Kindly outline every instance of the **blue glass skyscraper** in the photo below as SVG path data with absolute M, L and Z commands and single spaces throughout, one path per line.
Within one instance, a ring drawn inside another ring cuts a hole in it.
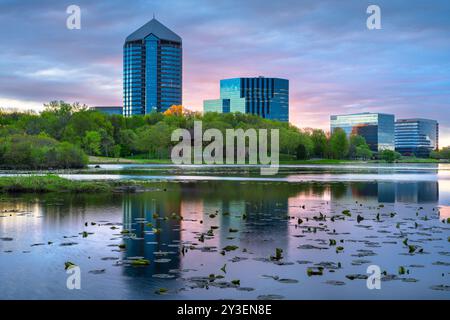
M 289 122 L 289 81 L 285 79 L 275 78 L 256 77 L 254 78 L 239 78 L 225 79 L 220 81 L 220 99 L 214 100 L 204 100 L 203 108 L 205 112 L 217 112 L 221 113 L 236 112 L 256 114 L 264 118 Z
M 126 116 L 147 114 L 153 111 L 163 112 L 173 105 L 182 105 L 182 40 L 179 36 L 155 19 L 153 19 L 127 37 L 124 46 L 124 75 L 123 79 L 124 93 L 124 102 L 123 115 Z

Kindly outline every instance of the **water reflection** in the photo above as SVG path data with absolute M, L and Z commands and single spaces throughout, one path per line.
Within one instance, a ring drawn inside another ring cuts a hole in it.
M 412 298 L 443 298 L 442 292 L 429 290 L 430 285 L 438 285 L 446 279 L 441 276 L 448 273 L 448 265 L 432 263 L 448 260 L 448 227 L 439 220 L 450 217 L 450 184 L 441 181 L 397 182 L 392 181 L 303 183 L 231 181 L 159 182 L 156 191 L 131 194 L 89 195 L 24 195 L 2 196 L 0 202 L 0 282 L 5 290 L 5 298 L 62 298 L 157 299 L 166 297 L 153 294 L 159 288 L 167 288 L 171 294 L 168 298 L 203 299 L 236 298 L 253 299 L 262 294 L 281 294 L 287 298 L 399 298 L 405 292 Z M 416 277 L 419 282 L 398 282 L 378 295 L 368 291 L 362 282 L 348 281 L 344 276 L 349 273 L 365 273 L 366 265 L 352 265 L 360 249 L 375 252 L 366 261 L 382 265 L 384 270 L 395 273 L 400 265 L 426 265 L 426 268 L 411 271 L 410 277 Z M 221 273 L 228 280 L 241 279 L 242 286 L 253 287 L 255 291 L 191 288 L 189 278 Z M 83 269 L 83 291 L 69 291 L 65 287 L 66 275 L 63 268 L 65 261 L 73 261 Z M 321 278 L 307 277 L 305 268 L 324 261 L 341 262 L 345 269 L 327 273 Z M 350 209 L 354 216 L 345 220 L 314 221 L 313 217 L 323 213 L 329 217 L 341 213 L 345 209 Z M 422 247 L 427 251 L 422 255 L 410 256 L 402 243 L 405 234 L 411 243 Z M 285 261 L 291 263 L 279 267 L 266 259 L 275 253 L 275 248 L 282 248 Z M 121 262 L 139 257 L 152 261 L 148 267 L 134 267 Z M 330 237 L 343 240 L 344 252 L 338 254 L 327 244 Z M 282 284 L 261 276 L 272 275 L 298 280 L 300 284 Z M 327 250 L 301 250 L 298 246 L 304 245 L 325 246 Z M 326 280 L 347 281 L 344 287 L 336 287 L 325 284 Z M 237 250 L 220 254 L 223 248 L 230 245 L 237 246 Z M 366 219 L 360 224 L 355 221 L 356 212 Z M 226 275 L 220 271 L 224 263 L 228 265 Z M 85 230 L 91 233 L 85 239 L 80 235 Z M 305 219 L 302 226 L 297 225 L 298 218 Z M 297 263 L 304 260 L 311 261 L 308 265 Z M 91 270 L 106 270 L 96 275 Z M 382 215 L 379 222 L 375 217 L 378 212 Z M 119 249 L 118 244 L 125 244 L 125 249 Z M 69 247 L 61 244 L 75 243 Z

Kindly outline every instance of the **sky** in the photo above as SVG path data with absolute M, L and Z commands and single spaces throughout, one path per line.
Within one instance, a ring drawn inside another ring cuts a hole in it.
M 329 115 L 362 112 L 394 113 L 397 118 L 431 118 L 439 121 L 441 130 L 441 146 L 450 145 L 450 1 L 401 0 L 271 0 L 128 0 L 53 0 L 0 0 L 0 107 L 41 110 L 43 104 L 52 100 L 84 103 L 90 105 L 122 105 L 122 54 L 124 39 L 131 33 L 156 16 L 158 20 L 183 38 L 183 105 L 189 109 L 201 111 L 203 99 L 215 99 L 219 97 L 219 82 L 222 78 L 259 76 L 287 78 L 290 82 L 290 122 L 299 127 L 311 127 L 329 130 Z M 70 30 L 66 27 L 67 7 L 74 4 L 81 8 L 81 30 Z M 381 30 L 369 30 L 366 25 L 368 5 L 377 4 L 381 10 Z

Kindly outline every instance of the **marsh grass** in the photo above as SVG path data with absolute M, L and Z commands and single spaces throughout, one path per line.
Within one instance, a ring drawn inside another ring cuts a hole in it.
M 111 192 L 115 186 L 112 183 L 95 181 L 75 181 L 59 177 L 55 175 L 33 175 L 29 176 L 0 177 L 0 193 L 13 193 L 28 192 L 33 193 L 56 192 Z

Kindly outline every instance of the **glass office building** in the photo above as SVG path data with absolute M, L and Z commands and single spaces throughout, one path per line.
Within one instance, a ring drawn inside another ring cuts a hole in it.
M 123 78 L 124 94 L 124 102 L 123 115 L 126 116 L 147 114 L 153 111 L 164 112 L 173 105 L 182 105 L 182 39 L 177 35 L 155 19 L 152 20 L 127 37 L 124 46 L 124 74 Z
M 347 136 L 358 135 L 364 137 L 371 150 L 375 152 L 388 149 L 389 150 L 395 150 L 395 119 L 394 115 L 377 113 L 357 113 L 359 114 L 337 115 L 333 115 L 330 117 L 331 123 L 331 133 L 333 133 L 336 128 L 341 128 L 346 132 Z
M 123 107 L 121 106 L 96 106 L 89 108 L 92 110 L 98 111 L 109 115 L 122 115 L 123 113 Z
M 225 79 L 220 81 L 220 99 L 212 100 L 204 100 L 203 108 L 205 112 L 213 112 L 226 113 L 230 112 L 251 113 L 269 119 L 289 122 L 289 81 L 285 79 L 275 78 L 256 77 L 254 78 L 239 78 Z
M 439 149 L 439 126 L 437 121 L 426 119 L 398 119 L 395 124 L 395 143 L 396 151 L 406 156 L 427 157 L 429 156 L 431 151 Z

